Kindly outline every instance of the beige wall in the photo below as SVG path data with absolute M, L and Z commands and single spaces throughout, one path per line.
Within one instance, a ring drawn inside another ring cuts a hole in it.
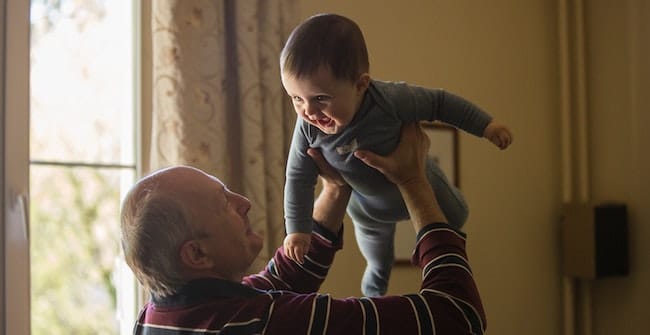
M 515 133 L 515 143 L 506 152 L 499 152 L 487 142 L 465 134 L 460 138 L 460 181 L 472 211 L 465 230 L 469 233 L 469 254 L 488 315 L 488 334 L 560 334 L 562 330 L 562 290 L 560 268 L 559 222 L 562 199 L 562 174 L 557 2 L 548 0 L 448 1 L 415 1 L 330 0 L 301 2 L 303 19 L 317 12 L 335 12 L 352 18 L 362 27 L 369 47 L 372 77 L 387 80 L 400 80 L 431 87 L 441 87 L 470 99 L 510 126 Z M 598 201 L 609 199 L 626 201 L 630 208 L 632 273 L 628 278 L 600 280 L 592 285 L 594 334 L 641 334 L 647 313 L 650 277 L 649 186 L 650 161 L 647 156 L 650 137 L 643 127 L 650 125 L 648 110 L 648 35 L 649 7 L 644 0 L 631 0 L 614 3 L 606 0 L 586 0 L 587 70 L 590 166 L 589 171 L 590 197 Z M 338 257 L 323 290 L 339 297 L 360 294 L 358 287 L 364 265 L 348 221 L 345 249 Z M 389 293 L 411 292 L 416 289 L 420 275 L 414 268 L 398 267 L 394 270 Z
M 650 158 L 648 153 L 650 144 L 650 95 L 650 3 L 645 0 L 631 0 L 614 3 L 607 0 L 591 0 L 586 5 L 588 92 L 591 159 L 591 195 L 595 201 L 622 201 L 628 204 L 630 224 L 630 261 L 631 273 L 629 277 L 596 281 L 592 287 L 593 304 L 594 334 L 647 334 L 648 330 L 650 291 Z

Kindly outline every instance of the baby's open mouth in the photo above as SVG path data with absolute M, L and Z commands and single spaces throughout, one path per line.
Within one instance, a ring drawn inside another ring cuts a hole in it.
M 331 118 L 327 117 L 324 117 L 319 119 L 315 122 L 317 122 L 319 126 L 324 127 L 326 127 L 330 125 L 333 121 Z

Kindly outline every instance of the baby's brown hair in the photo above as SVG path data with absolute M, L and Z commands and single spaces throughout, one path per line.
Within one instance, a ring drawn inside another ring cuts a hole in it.
M 363 35 L 359 27 L 354 21 L 337 14 L 317 14 L 307 19 L 293 30 L 281 52 L 280 61 L 281 70 L 298 78 L 315 73 L 321 65 L 329 68 L 336 79 L 356 81 L 361 74 L 369 72 L 368 52 Z

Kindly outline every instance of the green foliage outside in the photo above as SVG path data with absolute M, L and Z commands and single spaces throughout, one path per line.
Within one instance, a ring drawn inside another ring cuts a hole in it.
M 31 238 L 32 335 L 83 334 L 117 334 L 116 307 L 116 293 L 112 275 L 119 252 L 118 235 L 119 224 L 118 220 L 119 196 L 115 175 L 85 168 L 54 168 L 32 167 Z

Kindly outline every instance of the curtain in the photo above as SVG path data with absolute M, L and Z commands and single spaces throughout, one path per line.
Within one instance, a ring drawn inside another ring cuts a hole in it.
M 151 170 L 178 164 L 192 165 L 218 177 L 232 190 L 247 196 L 253 202 L 249 216 L 253 229 L 264 236 L 265 246 L 250 270 L 260 270 L 284 238 L 283 208 L 282 203 L 286 157 L 295 119 L 295 114 L 282 88 L 279 70 L 279 52 L 291 29 L 297 24 L 296 0 L 260 0 L 256 1 L 214 0 L 154 0 L 151 8 L 152 97 L 151 144 L 149 165 Z

